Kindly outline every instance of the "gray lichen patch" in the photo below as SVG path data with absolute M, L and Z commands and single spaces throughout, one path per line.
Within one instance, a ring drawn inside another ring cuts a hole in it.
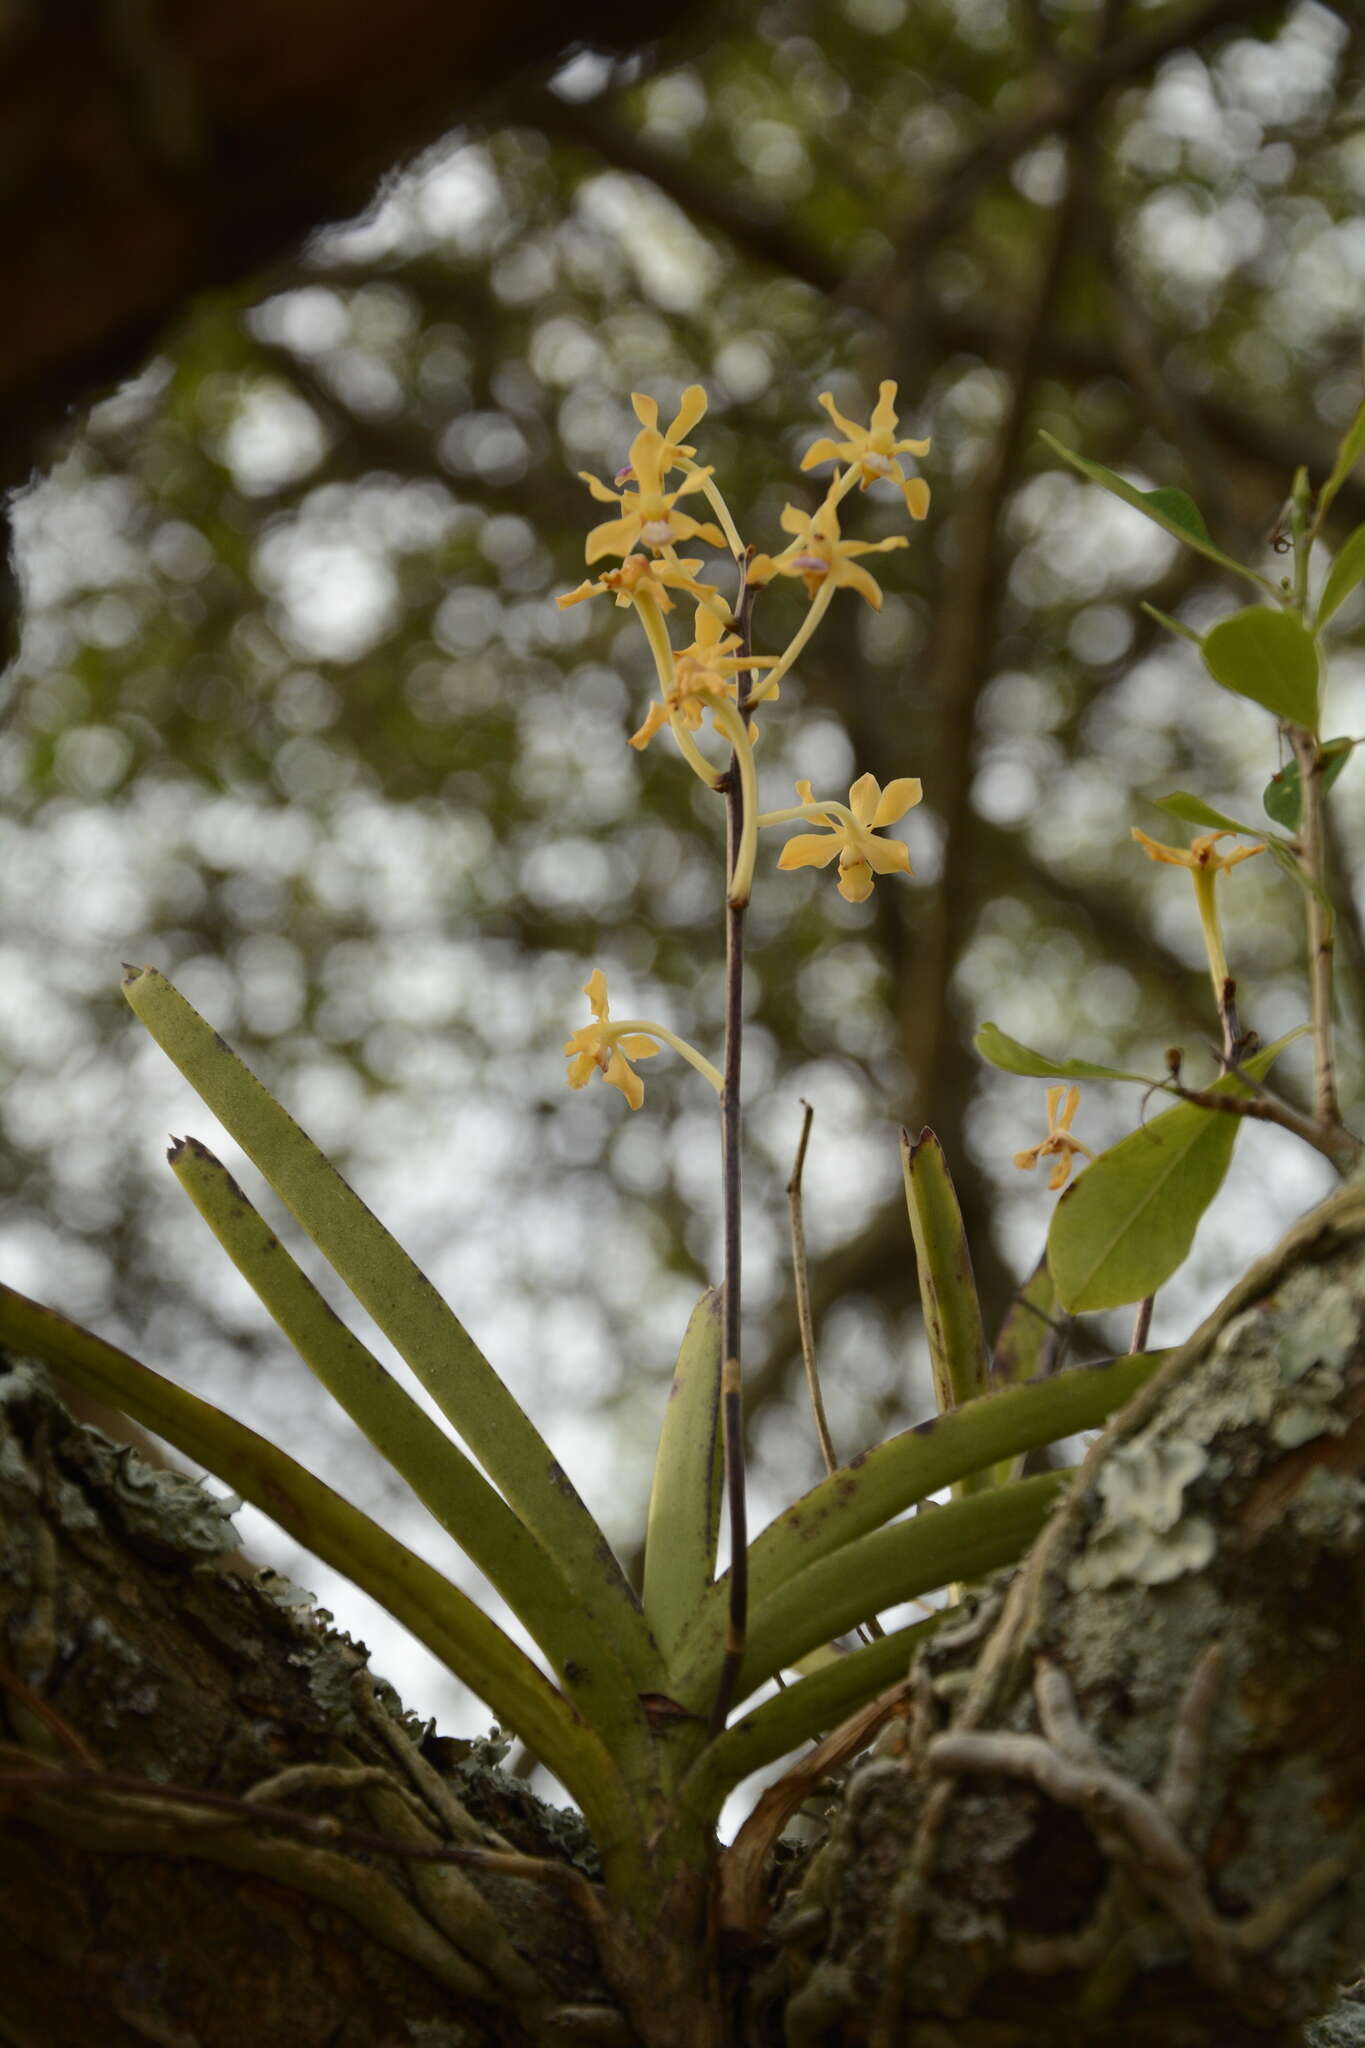
M 1207 1447 L 1189 1438 L 1176 1437 L 1136 1442 L 1116 1448 L 1099 1475 L 1100 1515 L 1085 1551 L 1070 1566 L 1069 1579 L 1073 1589 L 1098 1589 L 1124 1581 L 1155 1586 L 1204 1568 L 1217 1548 L 1214 1527 L 1206 1517 L 1185 1511 L 1185 1492 L 1208 1468 Z
M 1234 1461 L 1228 1449 L 1248 1430 L 1260 1433 L 1278 1450 L 1288 1452 L 1323 1435 L 1341 1435 L 1347 1426 L 1341 1401 L 1347 1368 L 1359 1342 L 1360 1308 L 1352 1283 L 1308 1268 L 1293 1275 L 1269 1299 L 1228 1323 L 1198 1372 L 1170 1391 L 1158 1419 L 1126 1443 L 1116 1445 L 1097 1478 L 1098 1511 L 1081 1553 L 1070 1561 L 1067 1580 L 1073 1592 L 1122 1584 L 1161 1585 L 1206 1568 L 1216 1549 L 1214 1520 L 1205 1510 L 1231 1480 Z M 1319 1492 L 1316 1510 L 1326 1512 L 1328 1505 Z
M 1324 1550 L 1337 1550 L 1348 1554 L 1358 1550 L 1365 1525 L 1365 1480 L 1319 1466 L 1313 1469 L 1299 1489 L 1289 1511 L 1291 1521 L 1301 1533 L 1316 1540 Z

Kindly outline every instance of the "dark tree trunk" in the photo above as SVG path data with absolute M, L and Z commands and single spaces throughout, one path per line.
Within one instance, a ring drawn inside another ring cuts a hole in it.
M 691 7 L 674 4 L 658 22 L 618 0 L 506 0 L 494 7 L 447 0 L 239 0 L 232 6 L 168 5 L 165 0 L 19 0 L 0 18 L 0 118 L 4 171 L 0 184 L 0 240 L 5 250 L 5 316 L 0 343 L 0 500 L 53 457 L 66 415 L 145 366 L 173 318 L 203 292 L 232 290 L 290 253 L 317 224 L 348 218 L 368 205 L 385 174 L 436 142 L 483 100 L 524 80 L 539 88 L 546 64 L 578 44 L 624 51 L 675 25 Z M 0 665 L 12 652 L 16 602 L 7 542 L 0 550 Z

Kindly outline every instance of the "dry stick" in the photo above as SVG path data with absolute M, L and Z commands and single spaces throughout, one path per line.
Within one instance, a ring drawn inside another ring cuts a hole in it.
M 812 1105 L 802 1100 L 804 1117 L 792 1174 L 787 1185 L 793 1265 L 795 1301 L 803 1362 L 818 1440 L 828 1475 L 833 1475 L 839 1465 L 828 1424 L 816 1363 L 802 1203 L 802 1176 L 813 1115 Z M 885 1630 L 874 1615 L 858 1628 L 865 1641 L 883 1638 Z
M 1136 1355 L 1145 1352 L 1153 1310 L 1154 1296 L 1150 1295 L 1138 1303 L 1129 1348 L 1130 1353 Z
M 712 1708 L 710 1727 L 714 1735 L 724 1729 L 743 1657 L 747 1630 L 747 1538 L 741 1358 L 741 1221 L 740 1090 L 743 1018 L 743 958 L 745 903 L 732 901 L 730 888 L 743 837 L 745 799 L 734 753 L 721 785 L 726 799 L 726 938 L 724 1087 L 721 1102 L 724 1260 L 722 1327 L 722 1401 L 725 1477 L 730 1540 L 729 1595 L 724 1659 Z M 752 613 L 755 591 L 747 581 L 747 556 L 740 564 L 742 586 L 735 619 L 741 656 L 752 652 Z M 737 707 L 741 721 L 748 721 L 750 675 L 742 670 Z
M 1323 1127 L 1340 1126 L 1340 1112 L 1335 1077 L 1332 1041 L 1332 1007 L 1334 918 L 1326 897 L 1327 883 L 1323 825 L 1322 757 L 1315 737 L 1304 728 L 1292 723 L 1286 728 L 1299 770 L 1301 813 L 1299 836 L 1299 861 L 1307 881 L 1309 969 L 1314 1055 L 1316 1116 Z
M 805 1158 L 813 1117 L 813 1107 L 802 1099 L 804 1117 L 793 1169 L 787 1186 L 793 1266 L 795 1303 L 803 1362 L 816 1432 L 827 1473 L 832 1475 L 839 1466 L 828 1425 L 816 1364 L 802 1205 L 802 1181 Z

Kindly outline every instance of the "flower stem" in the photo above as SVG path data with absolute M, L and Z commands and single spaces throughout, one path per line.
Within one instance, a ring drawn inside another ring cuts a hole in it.
M 644 1019 L 612 1020 L 609 1026 L 609 1042 L 614 1042 L 627 1033 L 651 1036 L 673 1049 L 709 1082 L 719 1095 L 723 1092 L 724 1082 L 721 1073 L 693 1046 L 666 1027 L 652 1020 Z
M 752 889 L 759 822 L 757 780 L 752 748 L 745 720 L 727 703 L 716 705 L 713 715 L 716 728 L 728 738 L 732 747 L 732 771 L 737 768 L 740 782 L 742 824 L 738 847 L 731 858 L 728 897 L 730 906 L 742 908 L 748 904 Z
M 710 763 L 692 738 L 681 718 L 675 712 L 670 719 L 670 728 L 682 755 L 699 779 L 710 789 L 718 790 L 724 778 L 724 771 L 717 769 Z
M 777 687 L 793 665 L 813 635 L 830 603 L 836 587 L 831 574 L 826 576 L 810 605 L 805 618 L 775 666 L 763 679 L 753 693 L 752 702 L 757 703 L 776 693 Z
M 701 487 L 704 495 L 715 513 L 725 535 L 726 541 L 736 559 L 742 563 L 745 553 L 745 547 L 723 495 L 712 477 L 706 476 Z M 689 475 L 696 475 L 699 470 L 699 465 L 683 457 L 676 465 Z
M 750 820 L 757 812 L 750 754 L 748 788 L 737 746 L 724 781 L 727 818 L 727 854 L 724 1086 L 721 1099 L 724 1266 L 722 1321 L 722 1405 L 725 1477 L 730 1539 L 729 1595 L 723 1661 L 711 1712 L 710 1727 L 714 1735 L 724 1730 L 745 1651 L 747 1632 L 748 1557 L 741 1358 L 741 1062 L 743 1019 L 744 924 L 748 893 L 736 889 L 746 833 L 746 800 Z M 754 588 L 743 582 L 736 619 L 741 654 L 751 653 Z M 747 719 L 751 701 L 747 676 L 741 683 L 736 716 L 739 733 L 747 748 Z

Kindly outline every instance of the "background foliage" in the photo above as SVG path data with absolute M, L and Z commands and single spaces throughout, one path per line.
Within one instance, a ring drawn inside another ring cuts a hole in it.
M 249 1057 L 448 1295 L 625 1543 L 635 1534 L 664 1383 L 689 1305 L 716 1265 L 717 1135 L 710 1091 L 662 1059 L 634 1118 L 610 1090 L 564 1093 L 561 1048 L 599 963 L 620 1013 L 658 1015 L 705 1048 L 718 1040 L 720 980 L 717 808 L 660 743 L 638 758 L 625 745 L 649 690 L 644 646 L 625 613 L 552 603 L 580 575 L 591 504 L 574 472 L 615 470 L 632 431 L 628 392 L 709 388 L 704 441 L 747 536 L 771 548 L 784 499 L 814 504 L 820 485 L 796 475 L 826 387 L 856 416 L 896 376 L 905 432 L 933 434 L 931 518 L 887 564 L 881 615 L 841 598 L 762 735 L 765 800 L 785 803 L 796 772 L 837 793 L 863 768 L 924 778 L 908 831 L 916 875 L 851 908 L 822 876 L 762 877 L 752 916 L 747 1275 L 758 1507 L 770 1509 L 815 1474 L 817 1456 L 793 1379 L 782 1196 L 806 1096 L 817 1110 L 808 1184 L 821 1357 L 835 1438 L 846 1453 L 927 1408 L 895 1128 L 933 1123 L 956 1172 L 991 1313 L 1041 1248 L 1050 1198 L 1008 1162 L 1043 1133 L 1042 1086 L 988 1073 L 969 1049 L 984 1016 L 1033 1045 L 1155 1071 L 1163 1045 L 1212 1035 L 1194 905 L 1128 841 L 1132 822 L 1170 836 L 1141 799 L 1185 784 L 1245 815 L 1274 764 L 1272 721 L 1201 681 L 1197 654 L 1138 613 L 1142 595 L 1202 629 L 1241 599 L 1141 520 L 1055 466 L 1038 428 L 1137 478 L 1189 488 L 1221 544 L 1262 564 L 1294 463 L 1321 475 L 1359 396 L 1365 268 L 1362 25 L 1351 5 L 1048 5 L 1045 0 L 780 0 L 726 9 L 723 33 L 529 80 L 271 278 L 194 306 L 138 381 L 93 410 L 60 467 L 18 506 L 27 610 L 0 743 L 0 1270 L 283 1440 L 412 1541 L 423 1519 L 342 1433 L 173 1189 L 157 1154 L 164 1129 L 216 1136 L 121 1008 L 118 958 L 160 964 Z M 1176 1330 L 1324 1184 L 1280 1134 L 1246 1131 L 1240 1170 L 1157 1316 L 1155 1339 Z M 1269 1039 L 1304 1013 L 1291 886 L 1262 861 L 1227 885 L 1229 948 L 1253 1024 Z M 1358 1083 L 1365 953 L 1348 881 L 1362 838 L 1348 776 L 1338 806 L 1345 1101 Z M 1365 726 L 1360 598 L 1342 611 L 1327 730 Z M 1088 1088 L 1076 1131 L 1095 1146 L 1131 1127 L 1135 1096 Z M 759 605 L 759 641 L 782 645 L 801 600 L 782 587 Z M 896 530 L 875 492 L 857 501 L 860 536 Z M 1365 516 L 1359 484 L 1339 498 L 1337 538 Z

